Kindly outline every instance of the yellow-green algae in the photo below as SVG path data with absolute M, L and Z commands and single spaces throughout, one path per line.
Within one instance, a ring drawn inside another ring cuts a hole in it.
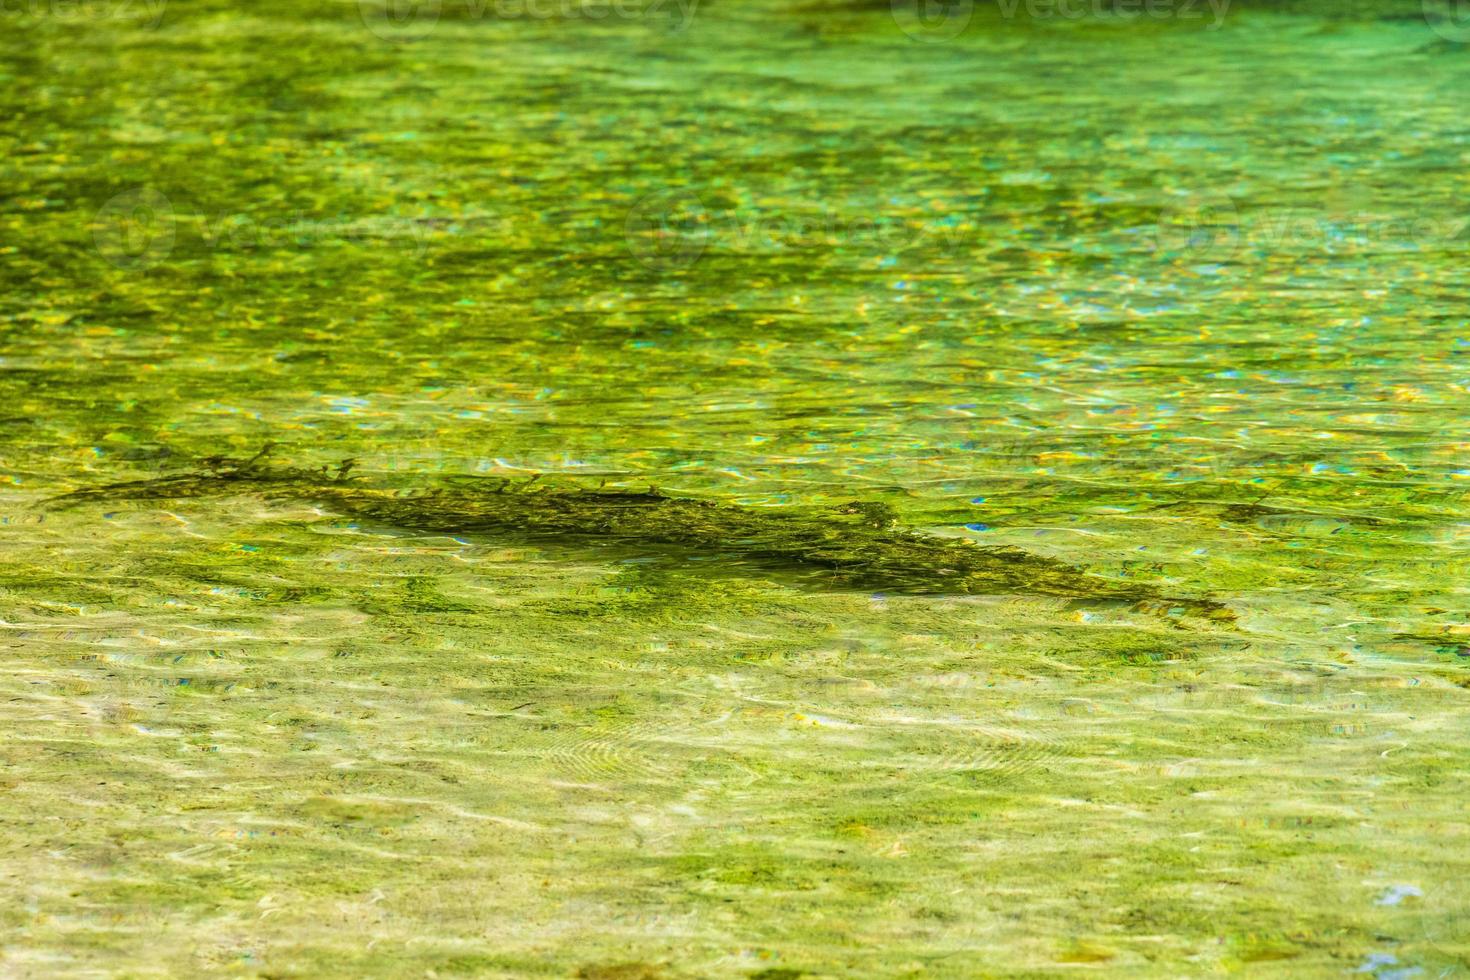
M 831 587 L 866 588 L 915 595 L 1031 593 L 1100 601 L 1129 601 L 1229 622 L 1229 608 L 1214 600 L 1170 598 L 1140 587 L 1097 579 L 1060 562 L 1011 547 L 983 547 L 963 540 L 918 534 L 899 525 L 893 508 L 877 501 L 851 501 L 815 512 L 761 510 L 668 495 L 651 486 L 645 489 L 533 486 L 540 474 L 515 487 L 511 482 L 462 479 L 449 486 L 401 493 L 349 483 L 353 459 L 315 471 L 265 463 L 274 443 L 250 458 L 208 457 L 202 468 L 181 474 L 77 490 L 52 503 L 132 499 L 165 500 L 250 494 L 322 503 L 343 514 L 392 527 L 449 534 L 500 533 L 537 541 L 628 548 L 671 547 L 698 561 L 718 561 L 725 566 L 799 570 L 812 583 Z
M 0 973 L 16 976 L 932 977 L 1098 975 L 1465 976 L 1468 958 L 1467 674 L 1463 100 L 1470 72 L 1448 5 L 1427 24 L 1419 3 L 1242 3 L 1220 29 L 1143 19 L 1007 20 L 980 3 L 966 32 L 943 44 L 910 40 L 882 4 L 703 3 L 683 30 L 656 18 L 497 18 L 450 2 L 430 33 L 393 40 L 366 30 L 356 4 L 204 3 L 9 5 L 0 13 L 4 496 Z M 634 549 L 397 532 L 308 501 L 247 495 L 55 510 L 42 502 L 73 488 L 155 478 L 172 461 L 252 449 L 283 437 L 304 469 L 359 455 L 361 470 L 403 490 L 473 477 L 608 480 L 755 509 L 885 502 L 906 527 L 948 528 L 1160 594 L 1227 598 L 1238 628 L 1182 630 L 1148 611 L 1041 596 L 911 596 L 808 589 Z M 645 248 L 638 202 L 683 191 L 685 248 Z M 116 198 L 161 223 L 117 226 Z

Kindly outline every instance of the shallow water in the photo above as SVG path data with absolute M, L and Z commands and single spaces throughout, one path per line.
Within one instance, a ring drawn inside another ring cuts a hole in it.
M 1466 37 L 1408 3 L 1352 11 L 1241 5 L 1221 22 L 1007 16 L 982 6 L 956 37 L 886 7 L 711 3 L 593 19 L 569 5 L 550 18 L 447 2 L 436 18 L 389 22 L 355 5 L 209 4 L 8 7 L 2 32 L 4 510 L 2 972 L 17 976 L 956 976 L 1046 973 L 1456 976 L 1470 974 L 1470 742 L 1465 293 Z M 1228 603 L 1235 626 L 1039 596 L 929 597 L 818 590 L 702 554 L 423 534 L 362 524 L 310 502 L 240 498 L 51 508 L 46 498 L 76 488 L 179 471 L 212 453 L 251 454 L 269 440 L 298 467 L 355 459 L 364 482 L 408 489 L 467 474 L 614 483 L 773 509 L 880 500 L 910 525 L 1057 558 L 1110 580 Z

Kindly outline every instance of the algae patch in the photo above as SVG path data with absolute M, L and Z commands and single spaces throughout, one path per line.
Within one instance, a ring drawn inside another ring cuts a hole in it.
M 679 552 L 727 567 L 795 572 L 806 587 L 870 590 L 910 595 L 1034 594 L 1098 601 L 1125 601 L 1227 622 L 1234 616 L 1215 600 L 1172 598 L 1138 586 L 1115 584 L 1063 563 L 1011 547 L 984 547 L 967 541 L 924 534 L 901 525 L 892 510 L 882 503 L 854 501 L 829 509 L 764 509 L 668 495 L 652 487 L 642 490 L 556 486 L 467 478 L 426 490 L 405 492 L 373 488 L 350 481 L 351 461 L 344 461 L 335 472 L 267 465 L 268 448 L 249 460 L 211 456 L 203 469 L 181 475 L 82 489 L 55 500 L 167 499 L 245 494 L 314 501 L 345 516 L 398 528 L 449 534 L 484 533 L 589 546 L 608 545 Z

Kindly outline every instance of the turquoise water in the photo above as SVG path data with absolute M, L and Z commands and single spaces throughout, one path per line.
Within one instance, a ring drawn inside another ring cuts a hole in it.
M 1061 973 L 1457 976 L 1470 972 L 1467 799 L 1466 357 L 1463 91 L 1470 74 L 1456 20 L 1407 5 L 1235 5 L 1220 18 L 1053 17 L 980 5 L 965 22 L 888 7 L 707 3 L 621 10 L 445 5 L 393 20 L 353 5 L 195 4 L 6 7 L 3 224 L 4 644 L 3 972 L 18 976 L 975 976 Z M 909 526 L 1052 557 L 1115 583 L 1226 603 L 1233 625 L 1035 595 L 911 596 L 813 588 L 708 554 L 376 527 L 312 501 L 259 496 L 55 508 L 45 501 L 66 490 L 187 471 L 209 454 L 251 455 L 269 441 L 291 466 L 354 460 L 363 486 L 428 489 L 465 475 L 642 488 L 802 514 L 854 499 L 889 504 Z

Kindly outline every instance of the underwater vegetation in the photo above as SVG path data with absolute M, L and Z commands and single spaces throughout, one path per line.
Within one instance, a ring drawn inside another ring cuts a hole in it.
M 1463 186 L 1470 7 L 1441 0 L 1086 0 L 427 3 L 26 2 L 0 6 L 7 176 L 0 245 L 5 441 L 0 457 L 0 701 L 5 731 L 0 824 L 0 975 L 7 977 L 478 977 L 694 980 L 1114 976 L 1470 977 L 1470 547 Z
M 265 461 L 273 447 L 268 446 L 252 458 L 208 457 L 202 469 L 179 475 L 77 490 L 55 500 L 168 499 L 248 494 L 315 501 L 351 518 L 425 532 L 513 534 L 533 539 L 590 544 L 618 544 L 669 549 L 762 568 L 805 572 L 804 584 L 916 595 L 1025 593 L 1100 601 L 1126 601 L 1223 621 L 1234 620 L 1230 610 L 1215 600 L 1171 598 L 1138 586 L 1112 583 L 1056 560 L 1011 547 L 989 547 L 915 531 L 900 524 L 887 504 L 857 500 L 826 509 L 764 509 L 668 495 L 659 490 L 541 485 L 538 478 L 516 486 L 505 480 L 462 478 L 447 486 L 407 492 L 360 486 L 350 476 L 354 461 L 346 460 L 333 472 L 272 465 Z

